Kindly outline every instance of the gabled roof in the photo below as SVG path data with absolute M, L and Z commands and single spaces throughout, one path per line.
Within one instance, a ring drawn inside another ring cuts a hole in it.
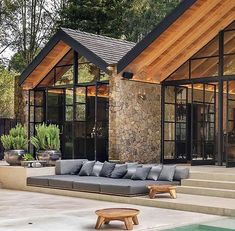
M 116 39 L 104 36 L 89 33 L 80 31 L 81 30 L 74 30 L 70 29 L 62 28 L 63 31 L 72 38 L 95 54 L 100 58 L 110 65 L 112 64 L 116 64 L 127 52 L 135 46 L 135 43 L 119 39 Z
M 221 31 L 223 30 L 235 20 L 235 1 L 227 0 L 185 0 L 180 3 L 176 9 L 168 16 L 151 32 L 122 58 L 118 63 L 117 68 L 118 73 L 124 71 L 133 73 L 133 79 L 136 80 L 155 83 L 161 83 L 176 70 L 210 41 Z
M 135 45 L 135 43 L 103 36 L 98 35 L 71 29 L 61 28 L 50 40 L 42 50 L 23 72 L 20 77 L 19 84 L 24 86 L 27 80 L 27 88 L 34 88 L 52 69 L 56 64 L 60 62 L 67 53 L 72 49 L 76 51 L 81 55 L 104 71 L 107 71 L 107 67 L 110 65 L 115 64 Z
M 175 21 L 188 9 L 198 0 L 184 0 L 178 5 L 174 11 L 173 11 L 163 20 L 145 37 L 138 43 L 124 56 L 120 59 L 118 63 L 117 68 L 118 73 L 120 72 L 145 49 L 155 40 Z

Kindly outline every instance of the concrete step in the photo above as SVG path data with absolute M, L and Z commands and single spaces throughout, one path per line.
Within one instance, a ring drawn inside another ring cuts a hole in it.
M 177 193 L 189 194 L 196 195 L 212 196 L 215 197 L 231 198 L 235 199 L 235 190 L 224 189 L 212 188 L 199 187 L 187 186 L 179 186 L 181 187 L 177 187 Z
M 188 178 L 193 179 L 200 179 L 205 180 L 222 181 L 230 181 L 235 182 L 235 173 L 234 174 L 226 173 L 219 173 L 203 172 L 192 172 L 194 171 L 190 172 L 190 177 Z M 233 171 L 235 172 L 235 170 Z
M 192 179 L 185 179 L 181 181 L 181 185 L 184 186 L 202 187 L 209 188 L 227 189 L 231 190 L 235 190 L 235 182 L 227 181 L 216 181 L 210 180 Z
M 100 194 L 83 192 L 64 190 L 47 188 L 43 188 L 28 186 L 26 190 L 31 191 L 59 195 L 71 196 L 76 197 L 89 199 L 93 199 L 103 201 L 108 201 L 120 203 L 126 203 L 135 205 L 139 205 L 170 209 L 203 213 L 208 214 L 227 216 L 231 216 L 235 217 L 235 199 L 229 198 L 224 198 L 208 196 L 193 195 L 180 193 L 177 193 L 177 199 L 172 199 L 167 193 L 162 194 L 158 194 L 155 199 L 151 199 L 147 196 L 129 197 Z
M 172 209 L 188 211 L 195 212 L 210 214 L 228 216 L 235 216 L 235 199 L 228 198 L 224 198 L 208 196 L 194 195 L 184 194 L 178 193 L 176 199 L 169 199 L 165 194 L 159 195 L 154 199 L 148 199 L 147 197 L 143 198 L 131 198 L 131 203 L 136 204 L 142 204 L 142 205 L 158 207 Z

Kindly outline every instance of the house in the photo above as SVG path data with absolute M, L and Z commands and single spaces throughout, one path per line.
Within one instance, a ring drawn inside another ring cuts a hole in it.
M 227 0 L 185 0 L 137 45 L 130 42 L 63 28 L 59 30 L 35 59 L 21 75 L 20 84 L 28 93 L 29 110 L 29 134 L 33 133 L 35 124 L 43 122 L 59 124 L 61 130 L 61 134 L 63 158 L 82 158 L 97 159 L 103 161 L 107 159 L 118 159 L 122 161 L 137 161 L 145 163 L 159 162 L 170 163 L 189 163 L 193 165 L 212 164 L 231 166 L 235 166 L 235 20 L 235 1 Z

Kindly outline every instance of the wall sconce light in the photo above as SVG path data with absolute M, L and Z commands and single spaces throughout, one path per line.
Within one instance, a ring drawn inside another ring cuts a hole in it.
M 141 92 L 139 91 L 138 95 L 137 93 L 137 98 L 141 100 L 146 100 L 146 95 L 145 91 Z

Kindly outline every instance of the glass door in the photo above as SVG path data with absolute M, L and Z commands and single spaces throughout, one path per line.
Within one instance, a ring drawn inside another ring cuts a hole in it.
M 205 164 L 215 164 L 215 154 L 216 150 L 215 139 L 216 103 L 216 85 L 210 84 L 192 84 L 192 93 L 191 98 L 192 96 L 191 111 L 191 156 L 192 160 L 191 163 L 192 165 Z
M 228 83 L 223 83 L 226 85 L 227 103 L 226 129 L 225 136 L 225 158 L 226 164 L 227 167 L 235 167 L 235 90 L 234 92 L 235 86 L 235 81 L 233 80 L 229 81 L 226 82 Z
M 65 121 L 65 89 L 54 88 L 52 89 L 46 89 L 46 109 L 45 122 L 48 124 L 54 124 L 58 125 L 60 129 L 61 149 L 62 154 L 62 158 L 69 158 L 70 154 L 67 147 L 66 137 L 64 133 Z M 66 157 L 65 155 L 66 152 Z
M 168 163 L 187 162 L 188 158 L 187 154 L 188 152 L 188 137 L 187 130 L 188 124 L 187 117 L 188 109 L 187 111 L 188 88 L 181 86 L 165 86 L 164 91 L 164 120 L 163 124 L 164 128 L 162 149 L 164 157 L 163 159 L 164 163 Z

